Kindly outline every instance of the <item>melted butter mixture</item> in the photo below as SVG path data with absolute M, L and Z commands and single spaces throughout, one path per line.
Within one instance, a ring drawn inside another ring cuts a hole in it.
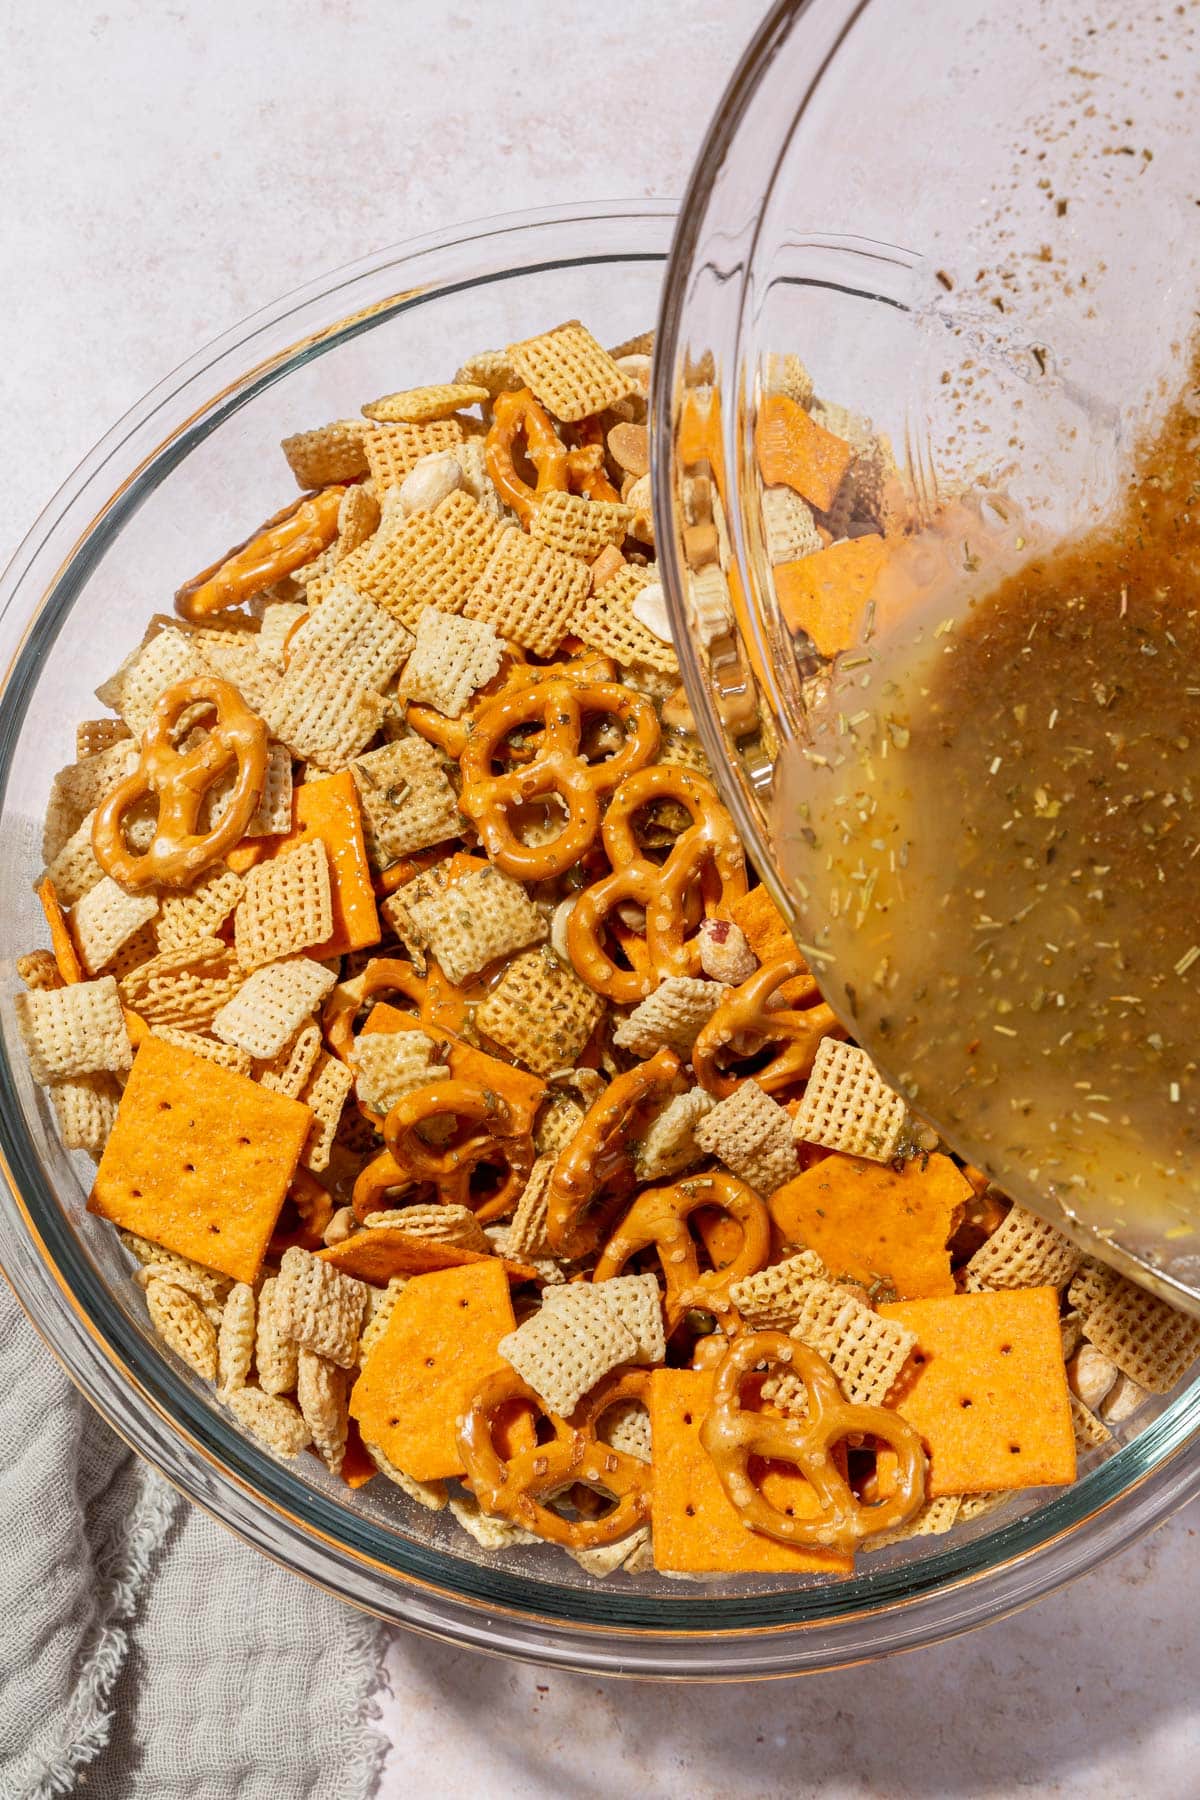
M 1200 354 L 1185 393 L 1137 455 L 1125 498 L 1111 521 L 1085 539 L 1032 554 L 1000 576 L 974 576 L 971 545 L 961 545 L 955 596 L 880 608 L 888 625 L 837 662 L 812 710 L 812 738 L 783 767 L 776 823 L 787 877 L 799 900 L 821 987 L 919 1109 L 1010 1192 L 1038 1204 L 1053 1196 L 1070 1212 L 1194 1283 L 1200 1274 Z

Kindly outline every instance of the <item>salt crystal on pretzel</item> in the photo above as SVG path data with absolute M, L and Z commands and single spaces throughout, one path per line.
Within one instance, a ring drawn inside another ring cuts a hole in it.
M 259 1383 L 264 1392 L 274 1395 L 290 1393 L 295 1389 L 298 1366 L 298 1347 L 285 1333 L 276 1298 L 279 1285 L 278 1277 L 270 1276 L 263 1283 L 258 1297 L 254 1359 Z
M 100 1072 L 121 1072 L 131 1067 L 132 1053 L 116 981 L 108 976 L 89 982 L 80 982 L 55 990 L 28 991 L 14 996 L 14 1010 L 34 1081 L 43 1085 Z
M 762 516 L 769 560 L 772 565 L 791 562 L 820 551 L 824 544 L 811 509 L 799 495 L 786 486 L 763 489 L 761 496 Z
M 71 920 L 72 930 L 84 969 L 93 976 L 108 968 L 119 950 L 158 914 L 159 900 L 151 894 L 129 894 L 106 875 L 82 896 L 74 906 Z
M 822 1260 L 815 1252 L 806 1250 L 741 1279 L 730 1288 L 730 1299 L 748 1325 L 757 1328 L 785 1328 L 797 1322 L 809 1300 L 808 1285 L 814 1279 L 828 1280 L 829 1272 Z
M 573 1064 L 605 1012 L 605 1003 L 546 947 L 515 956 L 475 1011 L 475 1028 L 521 1064 L 541 1076 Z
M 363 435 L 363 447 L 367 465 L 378 497 L 382 500 L 388 489 L 399 485 L 422 457 L 434 451 L 452 449 L 462 440 L 464 433 L 460 422 L 454 418 L 421 423 L 368 424 Z
M 290 1400 L 266 1392 L 250 1384 L 234 1390 L 227 1397 L 227 1404 L 240 1425 L 268 1449 L 278 1456 L 290 1459 L 299 1455 L 312 1441 L 310 1429 L 296 1406 Z
M 305 1020 L 328 994 L 335 982 L 335 974 L 310 958 L 301 956 L 278 961 L 254 971 L 231 1000 L 218 1011 L 212 1022 L 213 1033 L 225 1043 L 235 1045 L 257 1060 L 268 1060 L 277 1056 L 293 1041 Z
M 305 1021 L 291 1042 L 273 1058 L 258 1065 L 254 1071 L 255 1077 L 265 1088 L 291 1098 L 299 1098 L 306 1086 L 321 1050 L 322 1040 L 320 1027 L 313 1021 Z
M 61 905 L 69 909 L 105 878 L 105 872 L 96 857 L 92 841 L 92 831 L 95 814 L 90 812 L 60 849 L 45 871 L 53 885 Z
M 354 479 L 367 473 L 364 439 L 369 426 L 361 418 L 340 421 L 289 436 L 282 441 L 282 450 L 301 489 L 321 488 Z
M 564 422 L 575 422 L 607 408 L 633 391 L 636 384 L 577 319 L 539 335 L 508 346 L 505 354 L 511 366 L 551 414 Z
M 213 1326 L 198 1303 L 192 1296 L 165 1280 L 155 1279 L 146 1284 L 146 1301 L 151 1321 L 157 1334 L 165 1344 L 203 1380 L 214 1381 L 217 1373 L 217 1337 Z
M 312 1112 L 313 1122 L 301 1160 L 311 1171 L 319 1172 L 328 1166 L 334 1139 L 345 1103 L 353 1086 L 353 1074 L 342 1062 L 322 1051 L 318 1055 L 308 1081 L 299 1098 Z
M 866 1051 L 842 1041 L 824 1037 L 818 1046 L 813 1068 L 792 1125 L 796 1139 L 880 1162 L 888 1162 L 896 1152 L 908 1113 L 903 1099 L 881 1079 Z
M 327 598 L 292 633 L 287 649 L 287 668 L 306 667 L 314 671 L 335 668 L 352 676 L 361 687 L 382 691 L 412 648 L 412 634 L 367 596 L 342 579 L 335 581 Z
M 243 889 L 242 876 L 218 864 L 205 872 L 189 890 L 164 894 L 155 927 L 158 947 L 164 951 L 181 947 L 200 938 L 211 937 L 232 913 L 240 900 Z
M 366 418 L 381 423 L 425 423 L 436 420 L 451 419 L 459 411 L 488 400 L 490 396 L 488 386 L 466 381 L 431 385 L 391 393 L 364 405 L 361 410 Z
M 587 566 L 535 542 L 515 529 L 506 530 L 462 608 L 467 617 L 491 623 L 500 635 L 543 657 L 552 655 L 574 623 L 575 616 L 586 599 L 590 578 Z
M 454 885 L 426 899 L 416 900 L 408 907 L 411 924 L 453 986 L 460 986 L 490 963 L 526 948 L 547 935 L 547 920 L 519 884 L 490 866 L 467 875 Z
M 731 1096 L 719 1102 L 698 1127 L 697 1140 L 703 1149 L 720 1159 L 727 1168 L 763 1196 L 768 1196 L 797 1175 L 797 1162 L 790 1115 L 752 1079 L 744 1080 Z
M 917 1343 L 916 1334 L 898 1321 L 884 1318 L 831 1282 L 818 1277 L 808 1280 L 799 1297 L 799 1313 L 788 1335 L 811 1347 L 828 1362 L 846 1397 L 853 1404 L 884 1405 Z M 763 1394 L 786 1412 L 803 1403 L 803 1383 L 787 1372 L 764 1385 Z
M 637 1351 L 628 1359 L 647 1366 L 661 1363 L 665 1357 L 665 1337 L 661 1297 L 657 1279 L 652 1272 L 640 1275 L 618 1276 L 601 1282 L 569 1284 L 545 1291 L 543 1307 L 561 1313 L 605 1307 L 632 1334 Z
M 366 847 L 373 867 L 383 870 L 402 857 L 461 835 L 465 825 L 447 775 L 445 760 L 434 746 L 416 736 L 393 741 L 354 760 L 350 766 L 359 798 Z
M 703 1160 L 705 1152 L 699 1140 L 699 1129 L 714 1104 L 711 1096 L 698 1087 L 669 1099 L 664 1106 L 649 1122 L 636 1148 L 635 1169 L 639 1182 L 663 1181 Z
M 516 1330 L 501 1339 L 497 1350 L 553 1413 L 566 1418 L 603 1375 L 634 1358 L 639 1347 L 633 1333 L 606 1307 L 574 1304 L 565 1309 L 543 1307 Z
M 288 669 L 272 694 L 263 714 L 272 733 L 297 757 L 335 773 L 363 749 L 380 728 L 387 713 L 387 704 L 378 693 L 363 686 L 351 671 L 325 671 L 325 680 L 318 682 L 310 665 L 302 664 Z
M 1107 1294 L 1085 1314 L 1084 1336 L 1127 1377 L 1152 1394 L 1167 1394 L 1184 1376 L 1200 1356 L 1200 1321 L 1182 1312 L 1120 1276 Z
M 618 546 L 623 542 L 634 516 L 633 508 L 622 503 L 591 499 L 586 496 L 562 490 L 551 490 L 540 498 L 533 512 L 529 528 L 530 536 L 556 551 L 592 563 L 606 546 Z
M 321 838 L 308 838 L 287 854 L 256 865 L 248 873 L 234 917 L 235 945 L 239 961 L 248 970 L 285 958 L 316 944 L 324 943 L 333 929 L 328 853 Z
M 235 1283 L 225 1302 L 217 1335 L 217 1370 L 216 1377 L 219 1393 L 226 1396 L 249 1382 L 256 1336 L 256 1300 L 253 1287 L 245 1283 Z
M 504 1253 L 514 1258 L 545 1257 L 551 1253 L 546 1234 L 549 1190 L 556 1157 L 552 1154 L 542 1154 L 535 1162 L 507 1229 Z
M 346 1368 L 354 1366 L 367 1299 L 367 1285 L 316 1258 L 304 1250 L 293 1246 L 284 1252 L 273 1303 L 281 1333 L 303 1349 L 311 1350 Z
M 151 958 L 121 978 L 120 989 L 122 1001 L 154 1029 L 164 1025 L 195 1029 L 207 1028 L 217 1010 L 232 997 L 246 976 L 231 946 L 213 936 L 193 940 Z
M 1082 1250 L 1064 1233 L 1020 1205 L 1014 1204 L 1001 1225 L 969 1260 L 964 1271 L 966 1291 L 1047 1286 L 1066 1287 L 1082 1262 Z
M 633 607 L 638 598 L 653 585 L 655 578 L 651 571 L 629 564 L 597 591 L 586 594 L 571 619 L 570 628 L 584 642 L 623 665 L 635 665 L 678 678 L 679 665 L 675 650 L 636 616 Z
M 405 1094 L 444 1076 L 445 1066 L 433 1060 L 434 1042 L 421 1031 L 368 1031 L 355 1040 L 353 1060 L 357 1095 L 361 1104 L 377 1114 L 386 1115 Z
M 700 1030 L 726 998 L 729 990 L 720 984 L 692 976 L 668 976 L 617 1028 L 613 1035 L 614 1043 L 642 1058 L 665 1046 L 685 1056 L 689 1054 Z
M 448 718 L 459 718 L 476 691 L 498 673 L 505 646 L 491 625 L 481 620 L 445 615 L 428 606 L 415 619 L 415 645 L 400 679 L 405 699 L 430 705 Z
M 327 1359 L 302 1347 L 298 1356 L 296 1399 L 303 1419 L 311 1434 L 313 1446 L 331 1472 L 336 1475 L 341 1472 L 345 1454 L 349 1423 L 347 1378 L 346 1371 Z
M 113 1075 L 104 1072 L 59 1081 L 48 1090 L 54 1107 L 64 1148 L 84 1151 L 98 1158 L 102 1153 L 114 1125 L 121 1092 Z
M 157 1026 L 153 1034 L 162 1041 L 189 1052 L 237 1074 L 250 1075 L 253 1061 L 246 1052 L 233 1045 L 215 1041 L 197 1032 L 170 1026 Z

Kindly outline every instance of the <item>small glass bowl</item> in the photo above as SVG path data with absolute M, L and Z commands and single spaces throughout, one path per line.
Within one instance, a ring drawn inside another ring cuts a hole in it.
M 853 1580 L 734 1579 L 699 1585 L 652 1575 L 595 1582 L 558 1552 L 534 1548 L 498 1555 L 481 1552 L 443 1516 L 421 1511 L 380 1477 L 353 1495 L 309 1457 L 283 1465 L 241 1434 L 211 1393 L 155 1343 L 114 1231 L 85 1212 L 91 1164 L 62 1152 L 47 1096 L 33 1085 L 13 1023 L 14 959 L 45 937 L 30 886 L 40 867 L 39 833 L 53 770 L 72 758 L 74 723 L 96 710 L 91 694 L 183 580 L 277 508 L 290 483 L 277 443 L 285 433 L 353 412 L 365 397 L 452 371 L 461 356 L 579 315 L 611 343 L 641 332 L 655 316 L 674 219 L 672 207 L 648 203 L 517 216 L 442 234 L 377 256 L 289 296 L 198 354 L 114 428 L 61 490 L 22 546 L 0 590 L 0 946 L 7 997 L 0 1009 L 0 1261 L 37 1328 L 82 1391 L 124 1439 L 194 1501 L 277 1561 L 380 1617 L 479 1648 L 606 1674 L 745 1678 L 826 1668 L 937 1639 L 1017 1608 L 1096 1562 L 1166 1516 L 1200 1486 L 1192 1439 L 1200 1418 L 1200 1394 L 1185 1394 L 1067 1492 L 1029 1497 L 947 1539 L 915 1541 L 864 1559 Z

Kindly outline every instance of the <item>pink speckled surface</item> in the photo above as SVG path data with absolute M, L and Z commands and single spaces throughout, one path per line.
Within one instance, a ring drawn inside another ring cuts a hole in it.
M 680 191 L 702 126 L 759 8 L 732 0 L 610 0 L 603 6 L 388 0 L 210 0 L 207 5 L 57 0 L 32 8 L 7 0 L 0 63 L 0 307 L 6 347 L 0 378 L 0 456 L 6 495 L 0 554 L 4 558 L 58 482 L 118 413 L 198 344 L 287 288 L 385 243 L 458 219 L 535 204 Z M 382 1713 L 394 1743 L 382 1793 L 585 1800 L 640 1792 L 685 1800 L 1057 1795 L 1103 1800 L 1152 1794 L 1170 1800 L 1199 1793 L 1200 1724 L 1193 1696 L 1197 1511 L 1194 1507 L 1148 1541 L 1029 1613 L 945 1646 L 870 1668 L 761 1687 L 649 1688 L 539 1672 L 400 1636 L 391 1645 Z

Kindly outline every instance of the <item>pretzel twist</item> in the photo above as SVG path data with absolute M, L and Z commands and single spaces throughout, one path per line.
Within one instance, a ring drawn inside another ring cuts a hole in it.
M 513 878 L 532 883 L 562 875 L 584 856 L 595 840 L 601 824 L 601 797 L 613 792 L 628 775 L 650 763 L 659 745 L 659 725 L 651 702 L 616 682 L 574 681 L 552 677 L 494 700 L 478 714 L 460 761 L 463 783 L 459 809 L 475 823 L 490 861 Z M 509 820 L 510 809 L 553 798 L 559 801 L 567 816 L 560 834 L 546 845 L 523 844 Z M 626 742 L 613 756 L 592 764 L 580 747 L 586 715 L 603 715 L 626 729 Z M 492 772 L 509 733 L 536 720 L 541 722 L 538 746 L 531 759 L 505 773 Z
M 458 1429 L 458 1447 L 470 1485 L 483 1511 L 504 1518 L 546 1540 L 574 1550 L 593 1548 L 619 1541 L 649 1517 L 651 1468 L 648 1464 L 597 1439 L 596 1422 L 620 1399 L 646 1399 L 649 1378 L 645 1371 L 629 1371 L 604 1379 L 567 1421 L 546 1411 L 533 1391 L 512 1369 L 503 1369 L 488 1377 L 477 1391 Z M 503 1456 L 496 1440 L 515 1402 L 526 1402 L 549 1422 L 554 1434 L 549 1441 L 528 1443 Z M 616 1504 L 601 1517 L 567 1519 L 544 1503 L 555 1494 L 578 1483 L 612 1496 Z
M 143 737 L 139 765 L 98 807 L 92 829 L 93 850 L 103 870 L 125 888 L 135 891 L 155 886 L 186 888 L 211 864 L 223 858 L 243 836 L 262 798 L 267 768 L 268 734 L 266 724 L 246 706 L 235 686 L 214 677 L 197 677 L 176 684 L 161 693 Z M 123 833 L 126 814 L 150 795 L 158 801 L 158 814 L 153 838 L 145 853 L 129 850 Z M 196 830 L 202 804 L 215 782 L 233 765 L 237 776 L 223 816 L 207 833 Z M 216 710 L 215 720 L 205 725 L 199 745 L 181 753 L 172 741 L 184 714 L 199 703 Z
M 700 1440 L 714 1464 L 725 1493 L 747 1527 L 780 1542 L 852 1553 L 865 1539 L 901 1527 L 917 1514 L 925 1495 L 925 1456 L 919 1435 L 907 1421 L 885 1407 L 856 1404 L 846 1401 L 831 1370 L 816 1351 L 777 1331 L 762 1331 L 737 1337 L 716 1368 L 711 1407 L 700 1428 Z M 870 1437 L 893 1451 L 897 1460 L 894 1491 L 879 1503 L 865 1504 L 852 1490 L 832 1452 L 849 1437 Z M 741 1410 L 741 1387 L 746 1378 L 762 1363 L 790 1367 L 804 1384 L 809 1409 L 806 1420 L 785 1419 L 763 1412 Z M 820 1505 L 820 1514 L 810 1519 L 792 1516 L 771 1504 L 750 1477 L 751 1458 L 783 1462 L 796 1468 L 808 1481 Z
M 767 1042 L 781 1045 L 768 1064 L 754 1071 L 751 1078 L 769 1094 L 806 1080 L 810 1074 L 819 1044 L 825 1037 L 846 1035 L 829 1005 L 822 1002 L 812 977 L 805 981 L 806 967 L 800 959 L 782 959 L 762 965 L 717 1008 L 696 1037 L 692 1060 L 698 1084 L 719 1100 L 728 1097 L 741 1085 L 742 1077 L 721 1067 L 718 1058 L 732 1046 L 736 1053 L 753 1054 Z M 810 993 L 818 1003 L 804 1007 L 770 1008 L 771 997 L 790 986 L 789 1000 Z
M 265 522 L 254 535 L 180 588 L 175 597 L 176 612 L 193 623 L 238 605 L 315 559 L 337 536 L 339 507 L 346 488 L 337 485 L 303 497 Z
M 653 1246 L 665 1277 L 664 1308 L 668 1330 L 672 1330 L 688 1307 L 725 1309 L 731 1284 L 765 1267 L 771 1244 L 770 1217 L 766 1204 L 749 1186 L 723 1171 L 714 1171 L 641 1193 L 605 1246 L 594 1268 L 592 1281 L 599 1282 L 619 1276 L 632 1257 Z M 690 1216 L 701 1208 L 715 1208 L 741 1227 L 741 1244 L 724 1267 L 700 1271 L 696 1245 L 687 1226 Z
M 527 530 L 538 502 L 550 491 L 576 492 L 597 500 L 618 501 L 620 496 L 605 474 L 603 443 L 586 442 L 571 449 L 562 442 L 548 414 L 528 388 L 499 393 L 493 404 L 493 420 L 486 437 L 486 462 L 494 486 Z M 519 444 L 536 472 L 535 485 L 531 486 L 517 470 L 513 451 Z
M 632 1146 L 638 1113 L 669 1092 L 679 1073 L 681 1059 L 673 1052 L 662 1048 L 653 1058 L 614 1078 L 592 1104 L 571 1141 L 559 1155 L 551 1177 L 547 1201 L 547 1239 L 555 1255 L 578 1258 L 594 1248 L 602 1235 L 605 1214 L 628 1193 L 634 1181 Z M 608 1199 L 610 1207 L 596 1203 Z
M 617 1004 L 631 1004 L 645 997 L 668 975 L 697 976 L 701 970 L 699 945 L 692 933 L 704 913 L 712 917 L 746 892 L 745 857 L 731 821 L 710 781 L 684 767 L 653 764 L 628 776 L 612 796 L 600 832 L 613 872 L 583 891 L 572 912 L 568 930 L 568 951 L 577 973 L 591 988 Z M 677 837 L 663 864 L 654 863 L 641 852 L 632 823 L 640 809 L 660 800 L 676 800 L 692 821 Z M 644 908 L 647 970 L 620 969 L 604 946 L 608 916 L 625 900 Z
M 426 1182 L 434 1186 L 441 1202 L 471 1206 L 482 1223 L 502 1216 L 512 1208 L 528 1180 L 535 1154 L 528 1125 L 501 1095 L 472 1081 L 452 1077 L 425 1085 L 402 1097 L 387 1115 L 383 1127 L 386 1150 L 366 1166 L 355 1183 L 353 1204 L 357 1216 L 362 1217 L 381 1204 L 383 1195 L 390 1189 Z M 500 1187 L 480 1203 L 470 1190 L 474 1168 L 484 1163 L 506 1165 L 508 1171 Z M 433 1146 L 420 1132 L 437 1119 L 456 1120 L 452 1135 L 444 1144 Z

